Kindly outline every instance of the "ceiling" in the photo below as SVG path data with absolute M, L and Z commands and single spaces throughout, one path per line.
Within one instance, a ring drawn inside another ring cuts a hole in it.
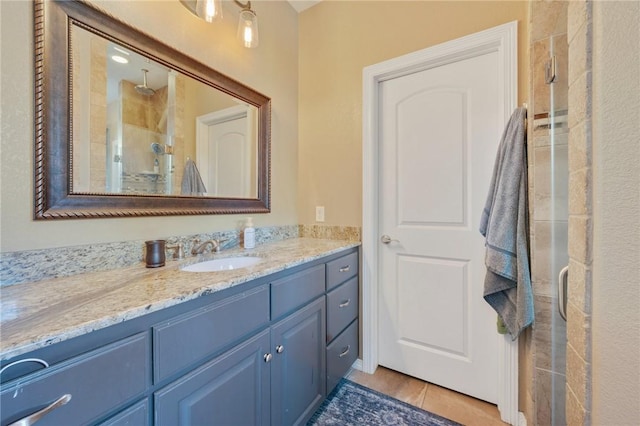
M 289 2 L 294 8 L 298 13 L 303 11 L 311 7 L 320 2 L 320 0 L 289 0 Z

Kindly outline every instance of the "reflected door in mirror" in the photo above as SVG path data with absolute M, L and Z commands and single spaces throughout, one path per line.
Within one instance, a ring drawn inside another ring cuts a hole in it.
M 241 106 L 236 106 L 201 116 L 197 118 L 196 129 L 196 149 L 199 167 L 209 195 L 220 197 L 229 197 L 252 198 L 257 194 L 257 181 L 254 171 L 256 170 L 255 121 L 252 110 Z

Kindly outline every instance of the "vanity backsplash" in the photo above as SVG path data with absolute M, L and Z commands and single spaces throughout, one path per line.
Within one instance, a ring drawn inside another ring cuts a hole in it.
M 103 271 L 131 266 L 144 261 L 144 248 L 145 244 L 143 240 L 93 244 L 78 246 L 0 253 L 0 286 L 4 286 L 74 275 L 83 273 Z M 360 228 L 354 227 L 310 225 L 288 225 L 256 228 L 256 245 L 292 238 L 303 237 L 355 241 L 360 241 Z M 238 247 L 241 242 L 241 231 L 235 230 L 180 236 L 165 237 L 168 246 L 182 243 L 186 256 L 189 257 L 195 239 L 201 242 L 211 239 L 222 241 L 222 250 Z M 173 252 L 169 251 L 166 258 L 170 260 Z

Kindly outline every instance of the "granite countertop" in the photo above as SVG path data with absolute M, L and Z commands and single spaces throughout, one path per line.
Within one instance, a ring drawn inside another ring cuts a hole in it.
M 210 254 L 177 261 L 167 261 L 166 266 L 155 269 L 146 268 L 144 263 L 131 267 L 107 271 L 95 272 L 10 286 L 1 288 L 0 311 L 0 360 L 6 359 L 156 311 L 221 290 L 353 247 L 359 246 L 360 242 L 299 238 L 294 238 L 258 246 L 254 249 L 230 249 L 214 255 Z M 228 271 L 195 273 L 179 270 L 183 266 L 205 260 L 241 255 L 262 257 L 263 261 L 252 267 Z

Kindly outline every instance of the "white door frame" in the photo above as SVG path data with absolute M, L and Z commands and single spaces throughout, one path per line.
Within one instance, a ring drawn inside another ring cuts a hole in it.
M 378 366 L 378 267 L 379 249 L 378 232 L 379 220 L 378 213 L 379 137 L 378 133 L 379 83 L 385 80 L 493 52 L 498 52 L 500 64 L 498 70 L 503 100 L 502 127 L 506 124 L 517 104 L 517 20 L 496 27 L 367 67 L 363 71 L 363 190 L 362 267 L 363 341 L 362 370 L 372 374 Z M 502 420 L 516 426 L 519 420 L 518 405 L 518 340 L 514 341 L 508 335 L 499 339 L 498 366 L 498 406 Z

